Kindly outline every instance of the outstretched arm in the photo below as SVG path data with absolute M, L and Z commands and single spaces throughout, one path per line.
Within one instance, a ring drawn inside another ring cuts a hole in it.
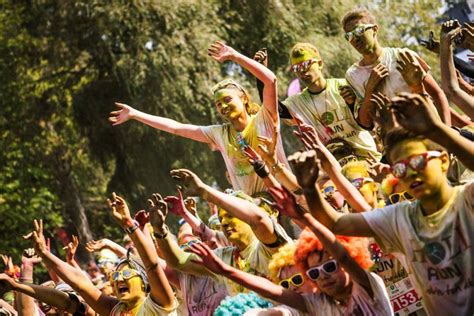
M 78 300 L 74 300 L 67 294 L 61 291 L 49 287 L 32 284 L 27 284 L 22 282 L 18 282 L 4 274 L 0 274 L 0 283 L 2 286 L 6 286 L 11 290 L 21 294 L 30 298 L 32 302 L 32 308 L 26 311 L 23 305 L 20 311 L 20 315 L 34 315 L 35 307 L 34 298 L 41 302 L 43 302 L 55 307 L 62 311 L 65 311 L 72 314 L 78 310 L 80 304 Z
M 230 60 L 238 64 L 253 74 L 258 79 L 263 82 L 264 86 L 263 95 L 263 104 L 270 113 L 275 123 L 278 119 L 278 106 L 277 83 L 276 77 L 272 71 L 263 65 L 254 60 L 243 55 L 238 52 L 231 47 L 224 44 L 224 43 L 217 41 L 208 48 L 208 53 L 211 57 L 219 62 L 222 62 Z
M 222 275 L 239 284 L 261 295 L 262 296 L 299 310 L 303 312 L 307 312 L 306 306 L 303 296 L 295 291 L 286 289 L 273 283 L 268 279 L 244 272 L 225 263 L 213 253 L 209 247 L 202 243 L 200 244 L 193 244 L 191 247 L 192 251 L 197 254 L 200 258 L 197 262 L 198 262 L 216 274 Z
M 474 142 L 463 137 L 458 133 L 446 125 L 442 123 L 434 107 L 426 97 L 416 94 L 403 93 L 392 99 L 392 110 L 400 123 L 404 128 L 417 134 L 422 135 L 441 145 L 454 154 L 460 159 L 462 163 L 470 169 L 474 171 L 474 159 L 471 158 L 474 156 Z
M 199 126 L 190 124 L 184 124 L 164 117 L 156 116 L 139 111 L 126 104 L 116 102 L 115 104 L 120 109 L 110 113 L 109 120 L 112 124 L 114 126 L 121 124 L 131 119 L 136 120 L 152 127 L 172 134 L 197 141 L 207 143 L 209 142 L 207 138 L 201 130 Z
M 465 114 L 466 114 L 472 119 L 474 119 L 474 97 L 462 90 L 459 85 L 453 58 L 453 41 L 462 31 L 460 26 L 450 26 L 452 21 L 443 23 L 441 30 L 440 56 L 441 80 L 442 88 L 450 100 L 461 108 Z
M 155 250 L 151 239 L 146 237 L 142 231 L 143 230 L 138 229 L 138 223 L 132 219 L 127 204 L 123 198 L 113 193 L 112 198 L 108 200 L 109 207 L 111 208 L 113 216 L 117 223 L 126 231 L 133 242 L 143 262 L 151 287 L 150 295 L 154 302 L 167 309 L 173 307 L 175 300 L 174 294 L 170 284 L 159 262 L 158 256 Z
M 47 267 L 55 271 L 58 276 L 67 283 L 77 292 L 82 296 L 89 306 L 90 306 L 98 313 L 102 315 L 109 315 L 114 306 L 119 302 L 116 298 L 103 295 L 82 272 L 56 257 L 48 249 L 47 251 L 46 242 L 43 233 L 43 224 L 41 219 L 40 221 L 34 220 L 35 230 L 26 237 L 35 241 L 35 252 L 40 256 Z
M 289 161 L 292 166 L 299 183 L 303 189 L 305 197 L 308 203 L 311 214 L 325 226 L 335 234 L 340 235 L 373 237 L 374 234 L 361 213 L 343 214 L 338 212 L 329 205 L 322 196 L 319 188 L 316 182 L 319 172 L 319 162 L 316 158 L 316 152 L 313 150 L 301 153 L 297 152 L 289 157 Z
M 198 276 L 206 275 L 210 275 L 208 271 L 202 267 L 192 262 L 195 256 L 194 254 L 185 252 L 179 247 L 169 230 L 169 229 L 165 222 L 168 212 L 167 202 L 157 193 L 155 193 L 152 198 L 148 200 L 149 206 L 148 211 L 150 218 L 150 223 L 153 227 L 155 242 L 158 248 L 161 257 L 163 257 L 170 266 L 178 270 Z
M 116 254 L 119 258 L 126 256 L 127 252 L 127 249 L 126 249 L 120 245 L 108 239 L 104 238 L 96 241 L 95 240 L 89 241 L 86 245 L 86 249 L 90 252 L 96 252 L 106 248 L 110 250 Z
M 300 132 L 294 132 L 301 139 L 307 150 L 315 149 L 317 156 L 321 160 L 321 164 L 323 168 L 337 187 L 339 191 L 347 201 L 352 208 L 357 212 L 362 212 L 371 210 L 371 208 L 359 191 L 353 186 L 349 180 L 342 175 L 340 164 L 331 153 L 324 145 L 318 137 L 314 127 L 304 123 L 297 121 L 299 126 Z
M 279 239 L 274 229 L 273 223 L 269 215 L 266 213 L 256 205 L 250 202 L 221 192 L 203 183 L 195 174 L 188 170 L 184 169 L 179 169 L 177 170 L 172 170 L 171 173 L 172 177 L 180 181 L 185 189 L 185 193 L 192 195 L 197 195 L 206 200 L 224 209 L 230 214 L 245 222 L 250 225 L 257 238 L 264 244 L 273 244 Z

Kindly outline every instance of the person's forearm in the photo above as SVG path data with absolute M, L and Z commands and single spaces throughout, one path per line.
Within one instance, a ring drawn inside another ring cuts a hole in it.
M 431 140 L 441 145 L 446 148 L 449 152 L 454 153 L 457 157 L 465 166 L 471 170 L 474 170 L 474 142 L 473 142 L 462 136 L 451 128 L 444 124 L 440 124 L 434 128 L 430 134 L 424 135 Z
M 309 189 L 304 190 L 306 200 L 308 204 L 311 215 L 330 230 L 336 233 L 334 229 L 339 219 L 342 215 L 329 205 L 321 195 L 318 188 L 316 184 L 314 189 Z
M 17 283 L 14 291 L 20 292 L 22 296 L 26 296 L 32 300 L 33 304 L 33 311 L 34 309 L 34 302 L 32 298 L 34 298 L 39 301 L 55 307 L 62 311 L 66 311 L 69 313 L 75 313 L 78 308 L 77 302 L 69 297 L 66 293 L 56 290 L 56 289 L 38 285 Z M 24 314 L 27 315 L 34 315 L 32 314 Z
M 106 239 L 104 240 L 105 244 L 105 247 L 113 252 L 120 258 L 121 258 L 127 255 L 127 249 L 112 241 L 113 240 Z
M 456 71 L 453 60 L 453 56 L 452 45 L 449 43 L 441 43 L 440 49 L 441 73 L 441 80 L 442 88 L 450 100 L 454 103 L 461 108 L 462 111 L 472 119 L 474 118 L 474 98 L 460 88 Z
M 195 140 L 201 142 L 208 142 L 203 133 L 198 126 L 190 124 L 184 124 L 168 118 L 152 115 L 136 110 L 136 112 L 132 118 L 138 121 L 157 129 L 176 135 L 186 138 Z
M 245 222 L 253 227 L 259 226 L 264 220 L 268 218 L 267 214 L 263 211 L 256 205 L 248 201 L 226 194 L 207 185 L 205 185 L 201 197 L 214 204 L 226 210 L 230 214 Z
M 232 60 L 250 72 L 259 80 L 266 86 L 269 85 L 273 85 L 276 81 L 276 77 L 274 73 L 270 69 L 256 61 L 240 53 L 237 53 Z
M 372 126 L 373 123 L 372 112 L 373 105 L 370 99 L 371 99 L 373 93 L 373 89 L 366 88 L 364 98 L 358 112 L 358 115 L 357 119 L 360 124 L 364 127 L 368 127 Z
M 34 315 L 36 310 L 35 303 L 32 297 L 18 292 L 16 296 L 17 304 L 18 311 L 20 315 Z M 34 265 L 29 262 L 25 262 L 21 264 L 20 279 L 21 282 L 33 283 L 33 275 Z
M 156 238 L 155 241 L 160 250 L 161 254 L 163 258 L 171 267 L 179 269 L 185 265 L 188 261 L 190 254 L 185 252 L 181 249 L 180 249 L 178 245 L 173 238 L 173 237 L 170 232 L 163 238 Z M 154 226 L 154 231 L 157 232 L 157 230 Z
M 128 234 L 133 242 L 144 265 L 151 287 L 151 296 L 156 303 L 165 308 L 173 307 L 174 299 L 174 294 L 170 284 L 164 272 L 159 263 L 159 259 L 151 238 L 147 236 L 139 229 L 135 229 L 133 233 Z
M 285 187 L 288 191 L 292 192 L 296 192 L 300 190 L 301 189 L 297 181 L 297 179 L 295 175 L 287 168 L 283 165 L 282 165 L 279 170 L 275 170 L 274 175 L 278 182 Z
M 200 219 L 195 216 L 190 212 L 186 209 L 184 209 L 182 216 L 185 221 L 190 225 L 193 231 L 194 232 L 198 234 L 203 234 L 204 232 L 201 228 L 201 226 L 203 223 Z

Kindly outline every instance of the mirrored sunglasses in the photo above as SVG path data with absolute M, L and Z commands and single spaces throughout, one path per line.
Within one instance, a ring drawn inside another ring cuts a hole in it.
M 319 278 L 321 274 L 321 270 L 325 272 L 324 273 L 328 274 L 332 274 L 333 273 L 337 270 L 338 266 L 337 261 L 333 259 L 328 261 L 321 265 L 314 267 L 311 268 L 306 271 L 306 275 L 312 280 L 315 281 Z
M 437 151 L 429 151 L 424 153 L 414 155 L 405 160 L 398 161 L 391 166 L 391 171 L 393 175 L 397 178 L 404 178 L 406 175 L 408 167 L 415 171 L 419 171 L 423 170 L 426 166 L 428 161 L 433 158 L 437 158 L 441 156 L 441 152 Z
M 374 27 L 376 25 L 372 24 L 363 24 L 355 27 L 352 31 L 346 32 L 344 36 L 347 41 L 351 41 L 354 37 L 361 37 L 365 32 L 367 30 Z
M 310 58 L 312 59 L 309 59 L 300 63 L 296 64 L 290 66 L 290 71 L 294 73 L 304 72 L 308 71 L 312 64 L 318 61 L 318 59 L 314 58 Z
M 362 178 L 358 178 L 354 179 L 351 181 L 352 185 L 358 189 L 362 188 L 363 185 L 367 183 L 372 183 L 376 182 L 371 178 L 367 178 L 363 177 Z
M 112 273 L 111 272 L 110 279 L 115 282 L 116 281 L 117 281 L 121 276 L 123 280 L 127 280 L 133 278 L 131 277 L 139 276 L 139 272 L 133 269 L 124 269 L 126 270 L 116 271 Z

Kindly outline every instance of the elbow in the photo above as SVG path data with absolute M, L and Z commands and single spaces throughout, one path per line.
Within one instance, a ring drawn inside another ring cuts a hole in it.
M 277 79 L 275 75 L 276 74 L 271 73 L 271 75 L 266 76 L 266 78 L 264 82 L 265 86 L 272 86 L 276 88 L 277 84 Z

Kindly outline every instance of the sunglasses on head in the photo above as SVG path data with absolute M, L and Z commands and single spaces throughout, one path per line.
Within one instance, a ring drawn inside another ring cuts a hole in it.
M 242 86 L 235 81 L 231 79 L 227 79 L 218 83 L 211 88 L 211 93 L 214 94 L 218 91 L 225 88 L 232 87 L 236 88 L 242 92 L 246 95 L 246 93 Z
M 309 59 L 300 63 L 296 64 L 290 66 L 290 71 L 294 73 L 304 72 L 308 71 L 312 64 L 318 61 L 318 59 L 314 58 L 310 58 L 312 59 Z
M 376 25 L 372 24 L 363 24 L 356 26 L 352 31 L 346 32 L 344 36 L 347 41 L 351 41 L 354 37 L 361 37 L 364 33 L 367 30 L 374 27 Z
M 281 280 L 278 284 L 286 289 L 289 289 L 291 284 L 292 285 L 295 287 L 299 287 L 303 285 L 304 281 L 303 276 L 301 273 L 297 273 L 289 278 Z
M 428 161 L 433 158 L 437 158 L 441 156 L 441 152 L 437 151 L 430 151 L 423 153 L 410 156 L 408 159 L 402 160 L 395 163 L 391 166 L 391 171 L 393 175 L 397 178 L 404 178 L 406 175 L 408 167 L 415 171 L 419 171 L 423 170 L 426 166 Z
M 391 204 L 395 204 L 402 201 L 407 200 L 411 201 L 414 200 L 414 197 L 409 194 L 408 192 L 404 191 L 405 192 L 395 193 L 391 194 L 388 198 Z
M 325 272 L 324 273 L 328 274 L 332 274 L 333 273 L 337 270 L 338 266 L 337 261 L 333 259 L 328 261 L 327 261 L 321 265 L 314 267 L 311 268 L 306 271 L 306 274 L 310 280 L 316 281 L 319 278 L 321 274 L 321 270 Z
M 115 281 L 119 280 L 120 276 L 123 280 L 127 280 L 133 278 L 131 277 L 139 276 L 139 272 L 133 269 L 123 269 L 125 270 L 117 271 L 111 273 L 110 278 L 111 280 L 115 282 Z
M 362 188 L 363 185 L 367 183 L 374 183 L 374 180 L 372 178 L 368 178 L 362 177 L 360 178 L 353 179 L 352 182 L 351 180 L 352 185 L 358 189 Z

